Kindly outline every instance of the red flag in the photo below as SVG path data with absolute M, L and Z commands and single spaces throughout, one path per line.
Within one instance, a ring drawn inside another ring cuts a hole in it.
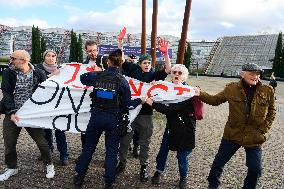
M 126 32 L 126 27 L 123 27 L 123 28 L 120 33 L 118 37 L 118 40 L 122 40 L 125 36 Z

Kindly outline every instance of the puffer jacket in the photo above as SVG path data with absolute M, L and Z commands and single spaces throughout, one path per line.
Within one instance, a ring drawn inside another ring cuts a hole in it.
M 164 104 L 153 102 L 152 107 L 157 111 L 166 115 L 167 120 L 167 124 L 166 126 L 169 130 L 169 149 L 175 151 L 186 150 L 190 150 L 195 148 L 195 136 L 196 120 L 194 116 L 193 115 L 194 110 L 191 99 L 189 99 L 178 103 Z
M 264 85 L 260 82 L 257 84 L 255 93 L 250 106 L 250 110 L 246 107 L 249 107 L 248 102 L 242 81 L 241 79 L 239 82 L 233 82 L 227 85 L 224 90 L 219 93 L 215 95 L 210 95 L 207 93 L 201 91 L 199 99 L 204 102 L 211 105 L 216 106 L 222 103 L 227 102 L 229 103 L 229 114 L 227 122 L 225 126 L 224 131 L 223 138 L 229 140 L 238 144 L 245 147 L 259 147 L 267 140 L 265 135 L 271 127 L 276 115 L 276 112 L 274 98 L 274 94 L 273 90 L 271 86 Z

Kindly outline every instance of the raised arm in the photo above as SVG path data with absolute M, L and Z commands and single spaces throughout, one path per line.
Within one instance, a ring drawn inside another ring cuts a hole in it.
M 168 41 L 166 39 L 162 39 L 160 38 L 158 42 L 158 46 L 159 50 L 163 53 L 165 60 L 165 71 L 166 73 L 170 73 L 171 68 L 171 64 L 170 59 L 168 53 Z

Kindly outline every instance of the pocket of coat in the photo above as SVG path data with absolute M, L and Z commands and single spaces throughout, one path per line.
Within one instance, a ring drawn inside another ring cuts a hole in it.
M 266 141 L 266 137 L 264 133 L 263 135 L 263 131 L 259 130 L 261 129 L 255 128 L 256 133 L 254 137 L 253 135 L 254 140 L 254 144 L 260 144 L 260 145 L 264 143 Z

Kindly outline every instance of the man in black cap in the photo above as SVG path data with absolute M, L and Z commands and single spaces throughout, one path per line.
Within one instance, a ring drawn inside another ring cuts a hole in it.
M 137 59 L 136 55 L 132 54 L 130 56 L 129 55 L 127 60 L 128 62 L 137 63 Z
M 196 96 L 199 96 L 199 99 L 208 104 L 216 106 L 223 103 L 228 102 L 229 104 L 229 115 L 228 120 L 225 126 L 223 137 L 209 174 L 208 178 L 209 188 L 214 189 L 218 188 L 220 184 L 220 178 L 226 163 L 227 163 L 240 147 L 244 147 L 246 154 L 246 165 L 248 168 L 247 174 L 243 185 L 243 189 L 255 189 L 259 178 L 261 176 L 262 166 L 261 160 L 262 152 L 261 146 L 266 140 L 266 136 L 265 136 L 271 127 L 276 115 L 276 111 L 274 101 L 274 96 L 273 87 L 260 83 L 261 68 L 257 65 L 253 63 L 247 63 L 242 66 L 241 78 L 239 82 L 233 82 L 227 85 L 223 91 L 215 95 L 211 95 L 201 90 L 200 88 L 196 88 Z

